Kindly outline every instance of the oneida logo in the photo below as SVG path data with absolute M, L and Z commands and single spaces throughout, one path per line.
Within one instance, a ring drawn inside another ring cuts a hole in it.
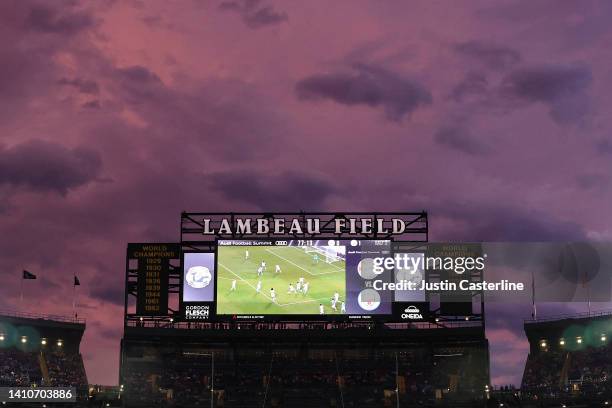
M 413 320 L 418 319 L 423 319 L 423 317 L 419 309 L 415 306 L 408 306 L 404 311 L 404 312 L 401 316 L 402 319 L 409 319 Z

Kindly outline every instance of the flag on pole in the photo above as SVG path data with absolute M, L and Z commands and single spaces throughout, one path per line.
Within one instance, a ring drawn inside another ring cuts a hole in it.
M 23 279 L 37 279 L 37 276 L 34 274 L 26 270 L 23 270 Z
M 74 276 L 74 282 L 73 286 L 79 286 L 80 284 L 80 282 L 77 276 L 75 274 Z

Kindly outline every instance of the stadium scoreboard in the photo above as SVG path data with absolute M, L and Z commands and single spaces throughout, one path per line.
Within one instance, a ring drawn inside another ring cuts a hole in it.
M 427 213 L 181 213 L 181 242 L 163 243 L 128 244 L 126 271 L 125 318 L 128 321 L 153 322 L 153 327 L 165 321 L 210 322 L 261 321 L 330 321 L 435 322 L 439 317 L 463 320 L 462 315 L 478 317 L 472 310 L 473 297 L 471 293 L 443 294 L 418 288 L 426 283 L 457 279 L 452 273 L 424 267 L 426 258 L 448 256 L 457 258 L 463 255 L 477 256 L 478 245 L 468 248 L 428 243 Z M 477 280 L 482 276 L 475 274 L 470 277 Z
M 409 320 L 419 321 L 426 318 L 428 310 L 424 292 L 417 290 L 380 290 L 381 282 L 386 286 L 404 279 L 400 272 L 392 268 L 376 267 L 376 260 L 393 256 L 393 242 L 389 239 L 243 239 L 227 240 L 221 239 L 216 242 L 215 250 L 210 252 L 184 251 L 182 261 L 181 309 L 183 319 L 188 321 L 261 320 L 343 320 L 347 321 L 377 319 L 402 321 Z M 411 279 L 422 279 L 422 273 L 409 273 Z M 420 257 L 423 253 L 414 253 L 409 255 Z

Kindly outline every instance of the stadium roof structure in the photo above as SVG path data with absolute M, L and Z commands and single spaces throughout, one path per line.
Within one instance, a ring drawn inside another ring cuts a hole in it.
M 85 330 L 86 326 L 85 320 L 74 317 L 29 313 L 13 311 L 0 311 L 0 346 L 4 347 L 25 346 L 29 349 L 36 349 L 45 343 L 56 344 L 66 350 L 75 352 L 79 350 L 81 340 Z M 46 339 L 46 343 L 41 341 Z
M 529 341 L 532 352 L 536 352 L 550 347 L 555 348 L 561 347 L 568 348 L 580 348 L 588 346 L 600 346 L 603 341 L 607 343 L 608 339 L 612 337 L 612 311 L 608 310 L 588 313 L 582 313 L 571 315 L 564 315 L 535 320 L 525 320 L 524 329 L 527 337 Z

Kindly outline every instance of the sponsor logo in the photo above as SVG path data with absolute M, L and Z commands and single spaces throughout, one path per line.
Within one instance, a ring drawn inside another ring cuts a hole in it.
M 411 319 L 409 320 L 423 319 L 423 317 L 419 310 L 416 306 L 412 305 L 407 307 L 404 311 L 401 316 L 402 319 Z
M 210 283 L 212 279 L 212 275 L 210 271 L 207 267 L 203 266 L 194 266 L 189 268 L 186 274 L 186 281 L 189 286 L 196 289 L 206 288 Z
M 208 304 L 201 306 L 186 306 L 185 311 L 185 318 L 188 320 L 208 320 L 210 312 Z

